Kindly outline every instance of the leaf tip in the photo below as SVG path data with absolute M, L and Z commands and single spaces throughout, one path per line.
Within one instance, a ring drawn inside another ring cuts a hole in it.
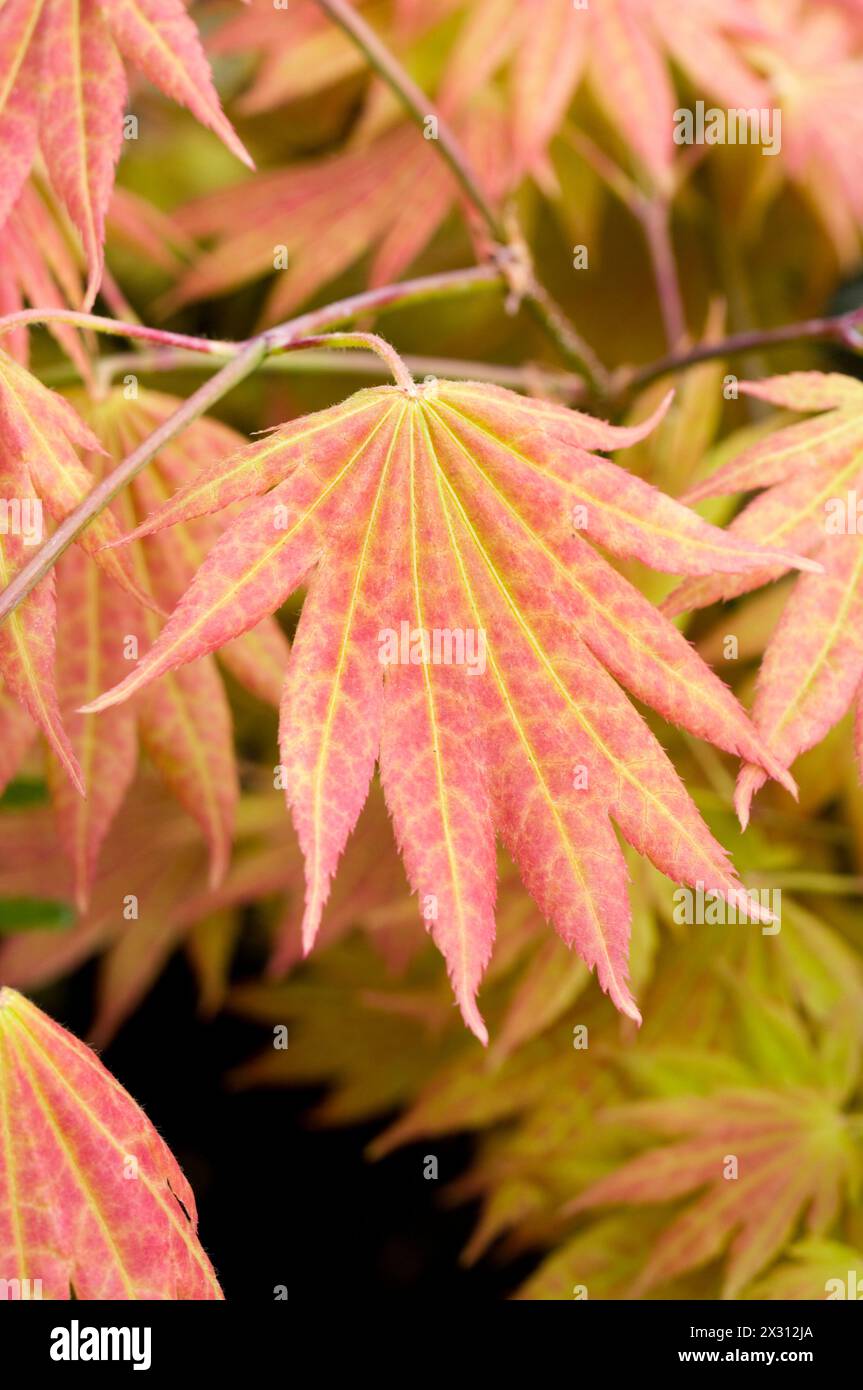
M 793 556 L 794 567 L 803 572 L 807 572 L 815 574 L 825 574 L 825 566 L 818 561 L 805 556 Z
M 753 797 L 766 781 L 766 772 L 760 767 L 747 763 L 742 766 L 738 777 L 734 795 L 734 807 L 743 832 L 748 827 Z M 778 767 L 773 775 L 796 797 L 797 790 L 795 782 L 785 770 Z
M 461 1012 L 466 1025 L 484 1047 L 488 1047 L 489 1041 L 488 1030 L 474 1000 L 460 1002 Z
M 127 680 L 121 682 L 86 704 L 77 708 L 75 713 L 84 714 L 93 714 L 100 713 L 116 704 L 120 703 L 127 698 L 128 694 L 133 693 L 127 688 Z

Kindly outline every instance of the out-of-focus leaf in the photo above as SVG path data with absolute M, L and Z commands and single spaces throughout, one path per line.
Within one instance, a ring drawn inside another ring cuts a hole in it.
M 221 1292 L 211 1265 L 198 1239 L 195 1197 L 172 1154 L 143 1113 L 90 1050 L 14 990 L 0 989 L 0 1248 L 0 1276 L 7 1280 L 35 1282 L 42 1297 L 52 1299 L 221 1299 Z

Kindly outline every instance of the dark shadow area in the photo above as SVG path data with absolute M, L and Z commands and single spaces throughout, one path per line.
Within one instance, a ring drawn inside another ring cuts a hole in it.
M 481 1301 L 505 1299 L 534 1264 L 533 1259 L 497 1266 L 492 1259 L 468 1270 L 458 1260 L 478 1214 L 475 1206 L 450 1207 L 442 1201 L 442 1188 L 464 1171 L 471 1155 L 471 1140 L 465 1136 L 413 1145 L 372 1164 L 363 1151 L 386 1121 L 340 1129 L 310 1129 L 306 1119 L 320 1092 L 289 1089 L 229 1090 L 225 1074 L 261 1049 L 267 1031 L 226 1015 L 209 1022 L 198 1018 L 193 984 L 181 959 L 176 956 L 142 1005 L 102 1054 L 106 1066 L 139 1102 L 172 1149 L 193 1187 L 198 1205 L 201 1236 L 229 1300 L 273 1301 L 277 1285 L 287 1287 L 289 1300 L 366 1302 L 374 1297 Z M 87 968 L 39 998 L 58 1020 L 82 1036 L 86 1031 L 93 972 Z M 423 1158 L 430 1151 L 438 1157 L 440 1180 L 423 1177 Z

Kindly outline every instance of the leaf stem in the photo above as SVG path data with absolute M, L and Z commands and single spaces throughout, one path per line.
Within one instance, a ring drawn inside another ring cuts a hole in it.
M 416 385 L 403 360 L 391 345 L 378 335 L 362 332 L 321 334 L 298 337 L 291 335 L 285 343 L 271 331 L 263 336 L 266 352 L 290 351 L 303 348 L 326 347 L 341 349 L 354 348 L 367 348 L 377 354 L 390 370 L 397 384 L 411 396 L 417 395 Z

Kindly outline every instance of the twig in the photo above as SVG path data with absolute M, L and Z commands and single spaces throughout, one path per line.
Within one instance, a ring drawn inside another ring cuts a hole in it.
M 617 373 L 613 396 L 644 387 L 658 378 L 705 361 L 777 345 L 806 341 L 825 341 L 834 342 L 855 351 L 863 350 L 863 307 L 835 316 L 817 318 L 769 329 L 742 332 L 711 343 L 700 344 L 684 352 L 670 354 L 642 367 Z
M 683 299 L 671 237 L 669 200 L 660 194 L 648 195 L 587 135 L 567 123 L 566 134 L 573 147 L 594 170 L 639 223 L 645 238 L 653 269 L 655 284 L 669 350 L 673 350 L 683 339 L 686 332 L 686 321 Z
M 365 313 L 384 310 L 473 290 L 483 286 L 499 288 L 505 283 L 502 271 L 493 263 L 413 279 L 368 290 L 310 311 L 267 330 L 265 336 L 272 340 L 291 342 L 300 337 L 319 332 L 352 320 Z
M 552 370 L 529 363 L 523 366 L 403 353 L 400 358 L 415 380 L 430 376 L 448 379 L 484 381 L 521 391 L 540 390 L 571 405 L 585 395 L 585 380 L 574 373 Z M 211 369 L 218 359 L 181 349 L 156 348 L 104 356 L 99 360 L 96 380 L 103 390 L 124 373 L 145 374 Z M 376 378 L 389 375 L 377 355 L 356 351 L 347 356 L 337 352 L 296 350 L 289 354 L 268 356 L 260 363 L 259 370 L 269 373 L 329 373 L 340 372 Z M 45 385 L 61 386 L 80 379 L 79 370 L 71 363 L 60 368 L 49 368 L 40 374 Z
M 351 38 L 361 50 L 371 65 L 387 83 L 408 109 L 420 127 L 424 127 L 429 117 L 434 117 L 437 125 L 436 146 L 472 204 L 481 215 L 495 241 L 503 244 L 507 241 L 506 231 L 502 221 L 488 203 L 465 152 L 454 134 L 428 97 L 418 86 L 358 12 L 343 0 L 318 0 L 319 5 Z
M 503 284 L 503 275 L 495 265 L 484 265 L 422 277 L 368 290 L 310 311 L 276 326 L 257 336 L 285 343 L 351 320 L 365 313 L 384 310 L 473 290 L 481 286 L 498 287 Z M 60 322 L 114 336 L 155 343 L 160 347 L 184 349 L 192 352 L 225 358 L 233 357 L 251 339 L 233 342 L 183 334 L 145 326 L 138 323 L 70 310 L 50 308 L 24 310 L 0 317 L 0 338 L 15 327 Z
M 482 190 L 466 155 L 453 131 L 429 98 L 416 84 L 399 61 L 386 47 L 366 22 L 346 0 L 318 0 L 319 5 L 349 36 L 400 99 L 417 124 L 423 129 L 429 116 L 433 116 L 437 124 L 436 148 L 458 181 L 469 201 L 482 218 L 494 244 L 494 260 L 510 285 L 513 301 L 523 300 L 532 315 L 556 344 L 564 360 L 581 371 L 592 389 L 600 392 L 608 385 L 608 374 L 600 361 L 537 279 L 523 241 L 491 207 Z
M 0 596 L 0 622 L 10 615 L 38 582 L 46 576 L 57 560 L 82 531 L 147 464 L 162 447 L 253 371 L 266 353 L 266 344 L 259 339 L 247 344 L 213 377 L 205 383 L 124 460 L 100 481 L 82 501 L 61 523 L 32 559 L 18 571 Z
M 668 346 L 672 352 L 684 339 L 687 331 L 684 306 L 671 237 L 670 212 L 668 205 L 664 200 L 646 199 L 637 215 L 643 228 L 654 273 L 654 278 Z
M 597 356 L 569 321 L 563 312 L 541 284 L 534 280 L 525 297 L 525 305 L 534 318 L 555 341 L 565 361 L 575 368 L 581 371 L 592 391 L 601 396 L 607 391 L 610 379 L 609 374 Z
M 123 337 L 156 343 L 162 346 L 184 348 L 192 351 L 214 355 L 229 356 L 236 353 L 241 344 L 203 338 L 149 327 L 138 323 L 72 310 L 54 308 L 36 309 L 18 311 L 0 318 L 0 338 L 18 326 L 44 325 L 50 322 L 67 324 L 83 329 L 90 329 L 109 336 Z

